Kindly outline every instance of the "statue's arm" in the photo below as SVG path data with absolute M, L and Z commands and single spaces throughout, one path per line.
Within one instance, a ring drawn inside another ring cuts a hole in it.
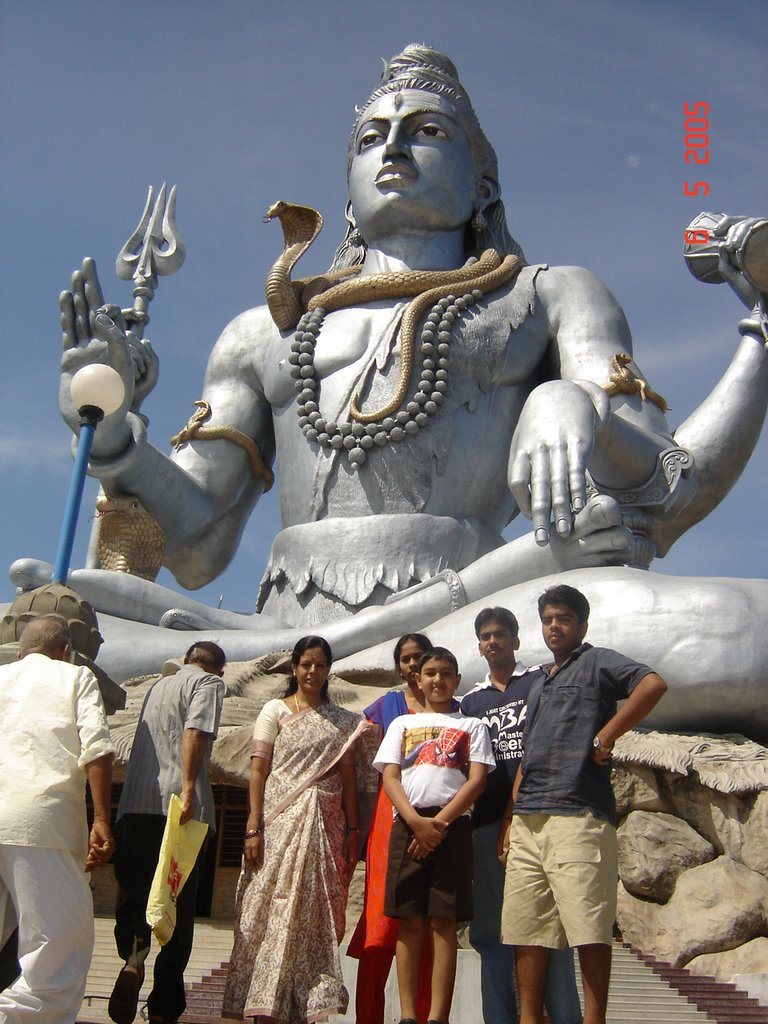
M 246 450 L 227 438 L 193 438 L 168 456 L 149 444 L 121 472 L 102 478 L 106 489 L 135 494 L 165 532 L 166 542 L 164 562 L 183 586 L 193 589 L 203 585 L 223 570 L 234 555 L 251 510 L 264 488 L 264 478 L 255 476 Z M 274 458 L 274 440 L 270 406 L 264 395 L 256 355 L 269 341 L 269 323 L 261 310 L 251 310 L 236 319 L 224 330 L 209 359 L 202 398 L 211 408 L 210 418 L 205 421 L 204 428 L 232 427 L 255 442 L 267 467 Z
M 675 432 L 675 443 L 691 452 L 695 460 L 699 484 L 696 494 L 690 503 L 673 518 L 656 522 L 654 530 L 654 541 L 660 556 L 665 555 L 677 539 L 690 528 L 703 519 L 724 499 L 740 476 L 753 452 L 764 424 L 768 402 L 768 349 L 756 321 L 752 330 L 747 330 L 727 370 L 713 390 Z
M 621 393 L 610 399 L 602 385 L 610 379 L 612 358 L 619 353 L 632 354 L 630 331 L 621 307 L 605 285 L 591 272 L 575 267 L 552 268 L 537 277 L 539 331 L 546 331 L 543 371 L 549 379 L 533 390 L 527 399 L 512 440 L 508 477 L 510 487 L 522 511 L 532 518 L 537 541 L 542 544 L 548 541 L 551 519 L 559 536 L 570 535 L 574 514 L 585 506 L 587 469 L 596 481 L 614 489 L 640 486 L 653 476 L 658 455 L 672 440 L 661 408 L 639 396 Z
M 87 259 L 73 276 L 71 289 L 60 296 L 63 346 L 60 398 L 63 417 L 77 433 L 79 418 L 71 399 L 69 386 L 72 375 L 81 367 L 95 362 L 108 362 L 122 375 L 126 397 L 121 407 L 103 420 L 95 434 L 88 472 L 99 479 L 108 493 L 133 493 L 162 528 L 166 539 L 165 560 L 180 581 L 187 587 L 199 587 L 219 573 L 231 559 L 247 517 L 263 488 L 263 480 L 255 476 L 244 448 L 226 439 L 193 440 L 169 457 L 147 441 L 146 419 L 138 410 L 157 377 L 157 362 L 151 347 L 140 344 L 128 333 L 119 308 L 105 303 L 94 262 Z M 203 396 L 213 412 L 205 427 L 231 426 L 257 444 L 267 466 L 275 455 L 271 411 L 263 392 L 259 366 L 274 331 L 266 310 L 252 310 L 241 315 L 225 329 L 209 360 Z

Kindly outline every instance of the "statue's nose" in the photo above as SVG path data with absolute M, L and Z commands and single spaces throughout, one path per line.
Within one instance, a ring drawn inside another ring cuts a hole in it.
M 385 155 L 390 156 L 401 154 L 406 156 L 410 155 L 410 148 L 407 137 L 402 125 L 397 124 L 393 124 L 390 128 L 385 145 Z

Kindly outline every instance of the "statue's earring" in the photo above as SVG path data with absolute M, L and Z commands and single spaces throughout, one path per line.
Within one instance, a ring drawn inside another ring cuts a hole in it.
M 357 227 L 351 203 L 349 200 L 345 207 L 345 218 L 348 224 L 348 232 L 346 240 L 350 245 L 357 247 L 364 245 L 364 240 Z
M 481 232 L 487 228 L 487 222 L 483 210 L 476 210 L 473 214 L 471 221 L 471 225 L 476 232 Z

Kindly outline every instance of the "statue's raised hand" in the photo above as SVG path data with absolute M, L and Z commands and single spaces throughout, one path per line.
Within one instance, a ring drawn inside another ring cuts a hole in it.
M 714 228 L 714 235 L 725 240 L 719 251 L 719 270 L 722 277 L 730 286 L 749 310 L 754 310 L 761 306 L 764 310 L 768 297 L 765 290 L 761 291 L 745 272 L 744 261 L 744 249 L 751 233 L 756 226 L 766 223 L 763 218 L 723 215 Z
M 121 375 L 125 390 L 125 398 L 119 410 L 105 418 L 94 438 L 93 455 L 99 458 L 110 458 L 122 451 L 130 441 L 131 431 L 126 419 L 128 412 L 137 412 L 142 402 L 157 380 L 158 360 L 148 341 L 141 340 L 128 330 L 119 307 L 105 303 L 94 260 L 86 259 L 81 268 L 73 273 L 71 290 L 63 292 L 60 299 L 63 351 L 61 369 L 60 407 L 63 417 L 75 433 L 78 429 L 79 417 L 70 397 L 71 376 L 84 366 L 99 363 L 110 365 Z

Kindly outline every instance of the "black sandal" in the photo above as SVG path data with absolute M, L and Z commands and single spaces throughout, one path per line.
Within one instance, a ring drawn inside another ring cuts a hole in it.
M 118 975 L 108 1003 L 108 1012 L 111 1019 L 117 1024 L 132 1024 L 136 1016 L 138 1005 L 139 993 L 143 983 L 145 974 L 143 964 L 132 969 L 125 965 Z

